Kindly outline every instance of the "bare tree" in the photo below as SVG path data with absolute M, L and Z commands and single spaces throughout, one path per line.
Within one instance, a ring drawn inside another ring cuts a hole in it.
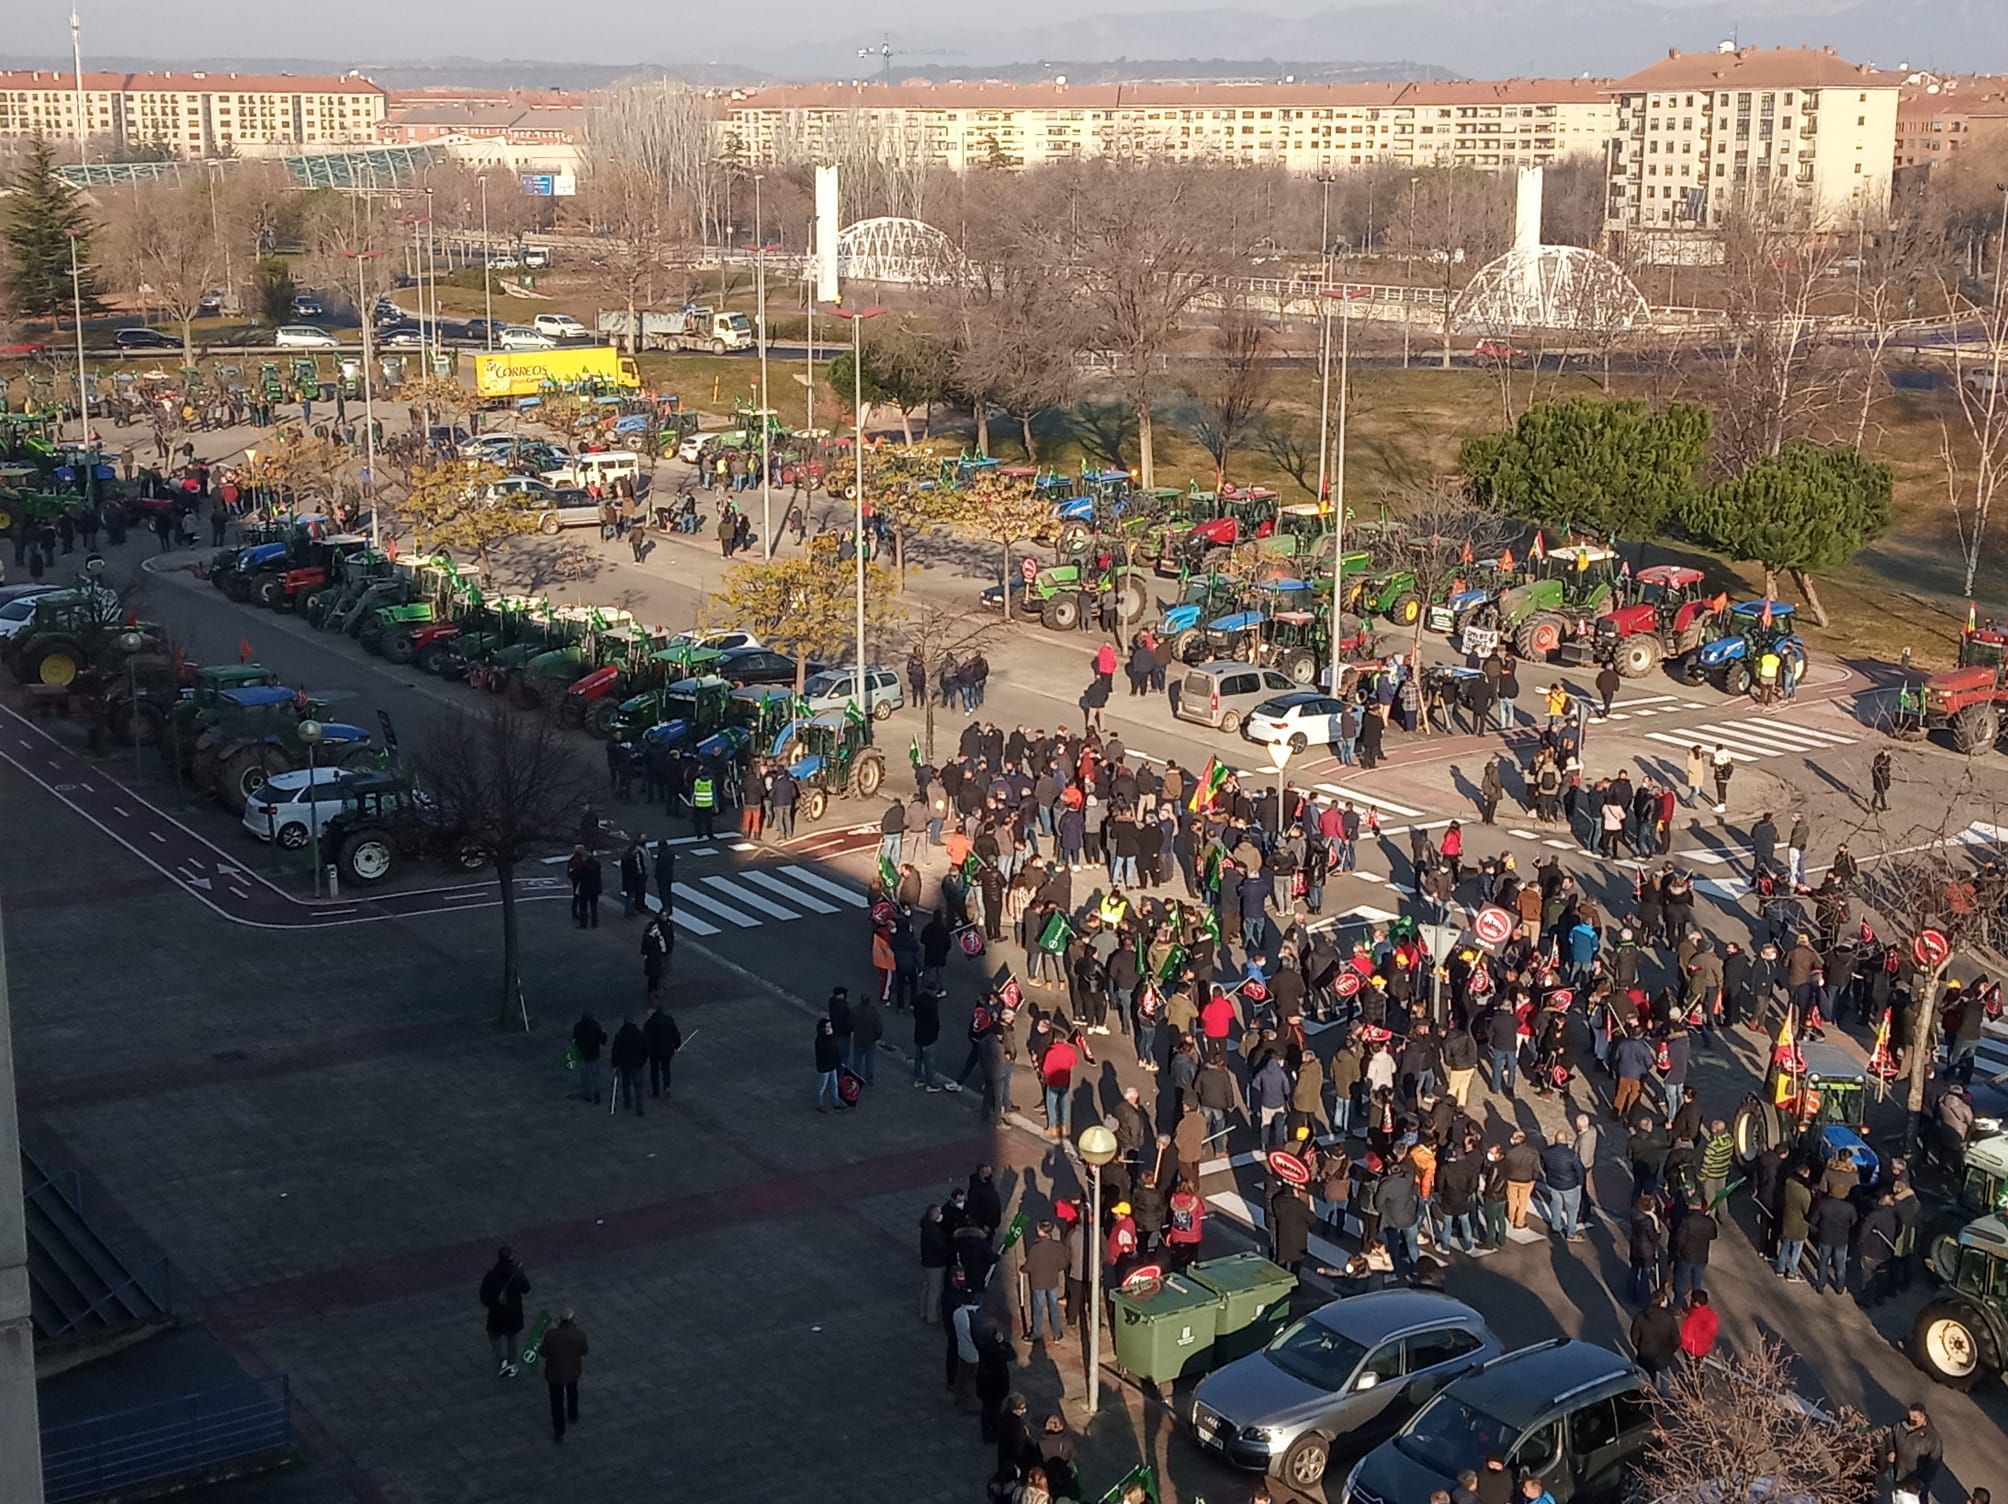
M 660 178 L 641 166 L 619 162 L 597 166 L 591 178 L 592 211 L 596 225 L 611 244 L 599 259 L 601 272 L 614 296 L 623 303 L 630 331 L 639 329 L 638 311 L 653 301 L 658 276 L 665 266 L 664 254 L 671 240 L 668 191 Z
M 616 89 L 603 96 L 587 121 L 586 148 L 589 180 L 605 172 L 634 175 L 657 184 L 659 198 L 676 205 L 681 231 L 701 236 L 706 226 L 716 226 L 719 179 L 714 162 L 715 146 L 710 105 L 700 92 L 671 79 L 655 79 Z M 596 188 L 594 213 L 598 219 L 599 195 Z
M 136 287 L 143 286 L 150 305 L 157 307 L 180 327 L 184 364 L 194 365 L 193 324 L 200 314 L 202 298 L 218 282 L 223 258 L 208 185 L 185 186 L 172 181 L 135 182 L 119 194 L 113 225 L 117 261 L 125 267 Z
M 1849 253 L 1830 267 L 1829 279 L 1843 284 L 1850 295 L 1851 321 L 1856 327 L 1855 364 L 1860 393 L 1851 443 L 1859 449 L 1865 445 L 1874 408 L 1888 393 L 1889 353 L 1905 326 L 1939 298 L 1946 245 L 1940 229 L 1914 213 L 1859 216 L 1851 230 L 1840 231 L 1840 243 Z
M 923 752 L 930 763 L 936 757 L 936 714 L 941 678 L 948 665 L 961 663 L 983 649 L 993 639 L 1001 624 L 998 619 L 957 607 L 917 599 L 910 604 L 905 622 L 905 645 L 910 656 L 918 658 L 924 670 Z
M 1316 473 L 1318 464 L 1317 443 L 1315 436 L 1300 426 L 1294 419 L 1272 415 L 1261 422 L 1255 433 L 1256 443 L 1267 458 L 1286 474 L 1307 494 L 1317 497 Z
M 1229 308 L 1216 326 L 1203 359 L 1193 364 L 1187 384 L 1196 404 L 1194 434 L 1214 460 L 1216 487 L 1225 483 L 1229 455 L 1258 426 L 1268 407 L 1273 368 L 1270 359 L 1271 327 L 1243 309 Z
M 1941 452 L 1946 478 L 1946 497 L 1959 537 L 1962 567 L 1962 593 L 1971 599 L 1988 533 L 1992 503 L 2008 472 L 2008 309 L 1998 294 L 1987 306 L 1977 306 L 1955 296 L 1952 300 L 1960 322 L 1978 322 L 1985 337 L 1985 352 L 1975 359 L 1964 342 L 1954 347 L 1953 386 L 1959 414 L 1958 427 L 1941 418 Z
M 474 711 L 455 711 L 433 724 L 416 757 L 417 777 L 447 822 L 488 853 L 500 887 L 503 940 L 497 1025 L 507 1025 L 519 1012 L 529 1022 L 521 990 L 516 868 L 541 847 L 573 841 L 589 802 L 589 785 L 572 743 L 551 718 L 517 712 L 497 699 Z
M 1416 173 L 1392 231 L 1392 243 L 1410 250 L 1429 271 L 1428 281 L 1441 293 L 1441 364 L 1449 368 L 1453 327 L 1450 311 L 1459 292 L 1479 269 L 1506 248 L 1511 220 L 1512 183 L 1501 175 L 1468 168 L 1443 167 Z

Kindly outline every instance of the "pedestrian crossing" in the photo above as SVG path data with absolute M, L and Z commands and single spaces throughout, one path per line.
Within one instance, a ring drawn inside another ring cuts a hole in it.
M 1726 747 L 1736 759 L 1747 760 L 1810 754 L 1855 744 L 1860 738 L 1844 732 L 1813 728 L 1757 715 L 1683 728 L 1676 732 L 1644 732 L 1644 738 L 1678 749 L 1683 753 L 1697 744 L 1710 756 L 1717 745 Z
M 717 874 L 672 883 L 673 905 L 668 916 L 672 924 L 682 932 L 701 938 L 744 929 L 867 908 L 869 900 L 861 890 L 796 863 L 743 868 L 729 875 Z M 651 898 L 651 908 L 661 907 Z
M 1350 788 L 1330 783 L 1320 783 L 1312 786 L 1319 792 L 1341 801 L 1350 801 L 1359 806 L 1372 808 L 1381 812 L 1407 820 L 1419 818 L 1425 811 L 1393 801 L 1382 796 L 1369 794 Z

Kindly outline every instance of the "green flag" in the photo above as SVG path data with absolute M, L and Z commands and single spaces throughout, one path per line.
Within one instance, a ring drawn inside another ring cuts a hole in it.
M 1210 905 L 1201 910 L 1200 919 L 1201 927 L 1217 946 L 1221 938 L 1219 917 L 1216 909 Z
M 972 850 L 961 866 L 961 874 L 966 884 L 973 886 L 983 867 L 982 858 Z
M 1208 894 L 1218 892 L 1221 865 L 1226 859 L 1228 854 L 1224 846 L 1216 840 L 1209 845 L 1202 859 L 1202 887 Z
M 540 1362 L 542 1342 L 551 1323 L 549 1311 L 542 1311 L 530 1331 L 520 1354 L 520 1365 L 524 1368 L 533 1368 Z
M 1074 926 L 1063 912 L 1055 911 L 1048 918 L 1039 935 L 1036 944 L 1042 950 L 1057 954 L 1063 950 L 1074 932 Z
M 1008 1227 L 999 1252 L 1007 1251 L 1020 1240 L 1027 1224 L 1027 1215 L 1021 1211 L 1013 1217 Z
M 1167 951 L 1157 970 L 1154 980 L 1160 985 L 1169 985 L 1178 974 L 1184 963 L 1186 953 L 1183 945 L 1173 944 Z
M 882 889 L 889 898 L 896 892 L 899 882 L 899 872 L 891 859 L 882 853 L 878 865 L 878 875 Z
M 918 770 L 923 757 L 916 736 L 910 736 L 910 742 L 908 755 L 911 765 Z

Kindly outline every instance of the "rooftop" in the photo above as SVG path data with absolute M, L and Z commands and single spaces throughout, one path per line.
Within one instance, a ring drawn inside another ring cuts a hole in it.
M 384 94 L 384 90 L 359 73 L 335 77 L 239 74 L 228 72 L 193 71 L 138 73 L 84 72 L 82 86 L 88 92 L 259 93 L 293 93 Z M 75 89 L 76 74 L 61 70 L 0 70 L 0 90 Z
M 1709 89 L 1820 88 L 1850 86 L 1894 89 L 1900 78 L 1842 58 L 1831 47 L 1768 49 L 1747 48 L 1689 54 L 1671 48 L 1666 57 L 1616 82 L 1613 92 L 1630 93 L 1663 89 L 1705 88 Z
M 1393 107 L 1519 103 L 1604 103 L 1613 88 L 1610 79 L 1510 79 L 1491 82 L 1463 82 L 1320 84 L 1311 83 L 1102 85 L 1014 84 L 995 82 L 817 85 L 730 92 L 715 99 L 719 109 L 1031 109 L 1106 110 L 1122 108 Z

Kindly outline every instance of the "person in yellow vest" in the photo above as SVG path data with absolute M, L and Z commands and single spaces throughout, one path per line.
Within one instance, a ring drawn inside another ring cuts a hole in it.
M 1774 703 L 1778 687 L 1782 661 L 1774 647 L 1767 647 L 1759 656 L 1756 667 L 1756 697 L 1760 705 L 1768 706 Z
M 1119 891 L 1113 891 L 1101 899 L 1097 912 L 1102 926 L 1112 932 L 1121 924 L 1128 912 L 1129 906 L 1127 900 L 1123 898 Z
M 714 835 L 713 823 L 718 801 L 717 783 L 711 771 L 707 768 L 699 771 L 693 780 L 691 787 L 693 834 L 704 839 L 712 839 Z

